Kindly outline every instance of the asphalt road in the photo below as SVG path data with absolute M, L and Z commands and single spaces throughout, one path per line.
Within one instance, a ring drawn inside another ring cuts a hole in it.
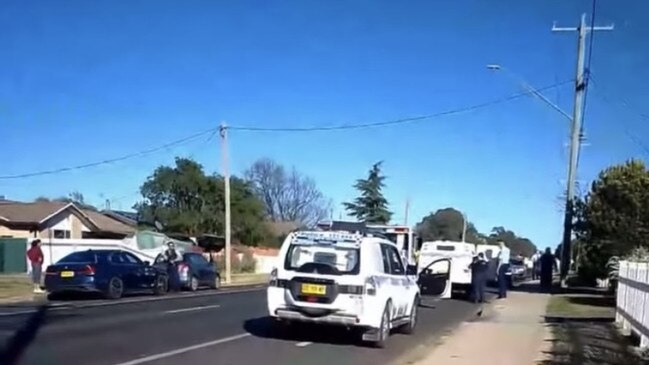
M 264 288 L 248 288 L 214 292 L 204 292 L 194 295 L 163 299 L 144 297 L 131 298 L 118 304 L 102 301 L 77 301 L 64 303 L 48 311 L 45 322 L 24 355 L 21 364 L 44 364 L 125 365 L 148 364 L 166 365 L 179 364 L 262 364 L 266 365 L 307 364 L 313 365 L 350 364 L 391 364 L 413 354 L 413 349 L 428 347 L 440 336 L 460 323 L 475 316 L 477 309 L 473 304 L 457 300 L 423 301 L 417 331 L 410 336 L 396 334 L 391 337 L 385 350 L 365 347 L 354 334 L 338 328 L 304 327 L 290 333 L 278 330 L 266 316 Z M 26 320 L 34 309 L 27 306 L 0 307 L 0 343 L 4 343 Z

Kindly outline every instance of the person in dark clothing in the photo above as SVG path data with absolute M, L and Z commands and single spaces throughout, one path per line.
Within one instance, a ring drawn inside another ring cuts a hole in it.
M 175 292 L 180 290 L 180 280 L 178 271 L 178 267 L 177 263 L 182 259 L 176 250 L 174 242 L 169 242 L 167 250 L 165 250 L 164 254 L 165 260 L 167 263 L 167 271 L 169 283 L 169 291 Z
M 540 285 L 542 289 L 547 290 L 551 289 L 553 272 L 557 269 L 557 265 L 555 257 L 552 253 L 551 248 L 547 247 L 544 254 L 540 257 L 540 269 L 541 273 L 540 278 Z
M 473 261 L 470 266 L 472 274 L 472 298 L 475 303 L 485 303 L 485 295 L 484 295 L 487 279 L 488 267 L 489 269 L 488 263 L 485 259 L 482 252 L 477 255 L 479 256 L 474 257 Z

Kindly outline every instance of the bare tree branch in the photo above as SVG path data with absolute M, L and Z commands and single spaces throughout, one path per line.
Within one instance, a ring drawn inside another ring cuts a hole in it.
M 309 225 L 313 224 L 326 217 L 331 205 L 330 201 L 325 198 L 318 188 L 314 180 L 302 174 L 293 167 L 289 173 L 283 166 L 272 160 L 265 158 L 257 161 L 246 171 L 245 176 L 264 203 L 268 217 L 273 221 L 289 221 Z

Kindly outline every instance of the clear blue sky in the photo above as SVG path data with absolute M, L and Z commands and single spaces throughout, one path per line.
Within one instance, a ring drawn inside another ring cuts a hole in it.
M 87 163 L 154 147 L 217 125 L 221 120 L 237 126 L 294 127 L 376 122 L 421 115 L 477 104 L 521 91 L 513 80 L 500 73 L 487 72 L 486 63 L 501 63 L 538 88 L 574 77 L 576 34 L 553 34 L 550 29 L 554 20 L 563 26 L 575 26 L 582 12 L 590 12 L 591 2 L 574 0 L 418 1 L 168 1 L 4 0 L 0 8 L 0 175 L 10 175 Z M 238 174 L 258 157 L 270 157 L 312 176 L 336 204 L 336 218 L 342 202 L 354 198 L 353 181 L 364 176 L 372 163 L 382 159 L 388 176 L 386 193 L 398 222 L 403 220 L 406 197 L 412 200 L 411 223 L 436 209 L 452 206 L 463 210 L 482 232 L 500 224 L 532 239 L 538 246 L 557 245 L 561 231 L 561 196 L 566 173 L 568 121 L 535 99 L 528 97 L 467 113 L 397 126 L 351 131 L 308 133 L 258 133 L 238 131 L 231 132 L 232 169 Z M 592 69 L 596 83 L 589 93 L 585 126 L 590 144 L 582 154 L 579 178 L 588 183 L 603 167 L 633 157 L 647 159 L 648 154 L 626 136 L 627 130 L 649 145 L 649 123 L 639 113 L 649 113 L 646 102 L 649 92 L 649 25 L 646 21 L 649 3 L 642 1 L 598 1 L 597 24 L 616 23 L 616 31 L 596 33 Z M 137 188 L 157 165 L 172 163 L 174 155 L 193 156 L 211 172 L 219 170 L 219 138 L 204 138 L 148 156 L 109 165 L 55 175 L 16 180 L 0 180 L 0 195 L 26 201 L 42 195 L 56 197 L 78 189 L 92 204 L 113 198 L 113 207 L 128 209 L 137 198 Z M 571 84 L 545 93 L 567 111 L 572 112 Z

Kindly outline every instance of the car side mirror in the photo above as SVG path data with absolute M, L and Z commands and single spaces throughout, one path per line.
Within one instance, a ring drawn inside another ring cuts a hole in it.
M 408 265 L 406 271 L 406 275 L 410 276 L 414 276 L 417 275 L 417 266 L 415 265 Z

